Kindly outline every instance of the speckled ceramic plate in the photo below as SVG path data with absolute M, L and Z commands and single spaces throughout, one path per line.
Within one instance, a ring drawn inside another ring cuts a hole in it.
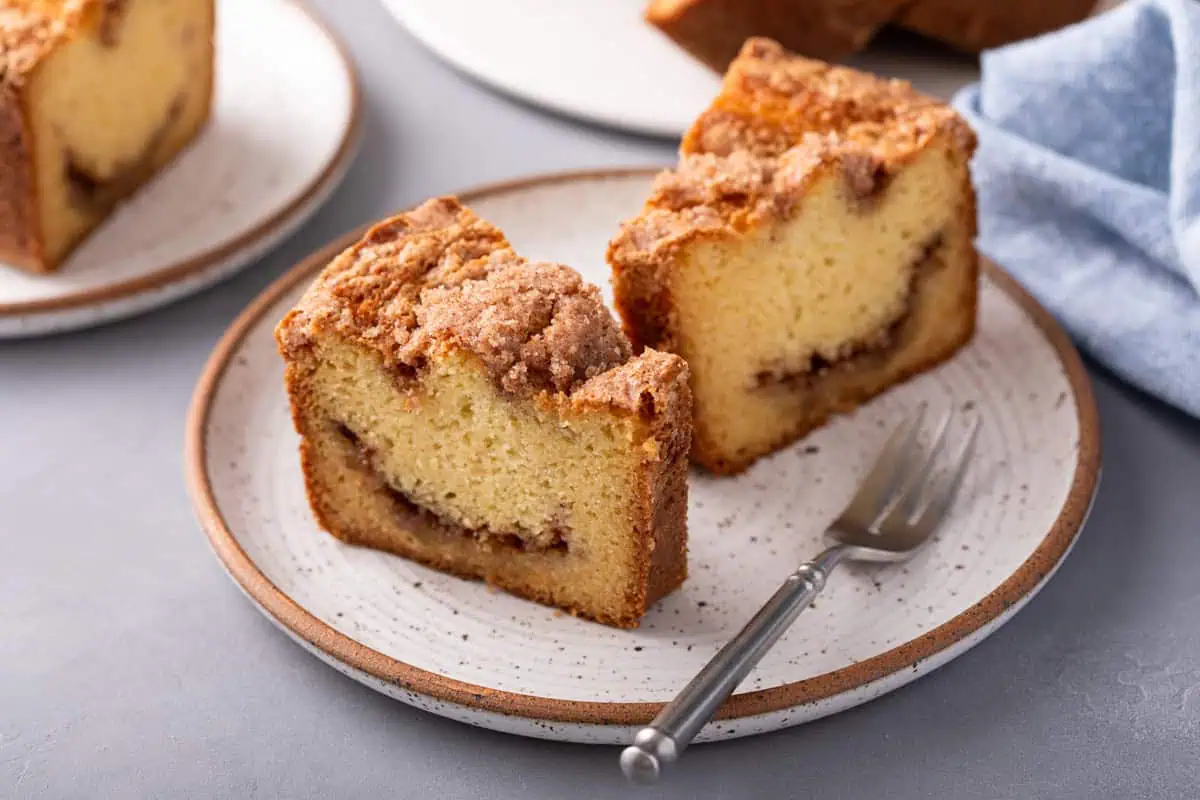
M 315 254 L 275 284 L 237 320 L 216 349 L 197 388 L 188 425 L 187 462 L 191 495 L 218 558 L 258 607 L 301 645 L 340 671 L 396 699 L 464 722 L 529 736 L 597 743 L 624 743 L 740 628 L 794 566 L 817 551 L 820 532 L 847 499 L 891 427 L 919 402 L 982 416 L 984 426 L 963 496 L 935 543 L 906 566 L 843 570 L 748 678 L 699 740 L 730 738 L 786 727 L 842 710 L 896 689 L 964 652 L 1016 613 L 1051 576 L 1079 533 L 1097 484 L 1099 453 L 1097 417 L 1085 371 L 1063 332 L 1011 279 L 990 263 L 983 272 L 979 336 L 953 360 L 897 389 L 732 479 L 693 474 L 690 490 L 690 576 L 684 586 L 652 608 L 638 631 L 612 630 L 374 551 L 347 546 L 318 530 L 308 508 L 272 330 L 322 265 L 356 236 L 357 231 Z M 649 187 L 650 173 L 639 171 L 548 176 L 466 192 L 463 199 L 506 231 L 520 253 L 570 264 L 609 293 L 604 248 L 620 219 L 637 210 Z
M 217 69 L 213 114 L 210 123 L 190 148 L 110 218 L 54 274 L 37 276 L 0 264 L 0 338 L 32 336 L 82 328 L 144 312 L 199 291 L 235 273 L 292 232 L 330 195 L 351 163 L 358 139 L 359 102 L 356 75 L 340 43 L 303 5 L 293 0 L 218 0 Z M 270 58 L 264 57 L 262 32 L 270 31 Z

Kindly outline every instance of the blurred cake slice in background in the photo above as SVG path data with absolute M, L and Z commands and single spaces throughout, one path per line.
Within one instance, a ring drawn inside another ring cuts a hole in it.
M 194 139 L 209 117 L 213 90 L 214 0 L 1 0 L 0 5 L 0 148 L 0 262 L 35 272 L 53 271 L 124 200 L 140 188 Z

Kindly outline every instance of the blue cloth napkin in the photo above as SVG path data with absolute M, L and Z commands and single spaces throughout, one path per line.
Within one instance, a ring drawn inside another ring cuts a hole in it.
M 980 142 L 972 169 L 979 194 L 979 249 L 1007 269 L 1058 318 L 1084 351 L 1132 384 L 1193 415 L 1200 416 L 1200 3 L 1195 0 L 1129 0 L 1112 10 L 1060 31 L 983 53 L 981 81 L 960 91 L 952 102 L 976 130 Z

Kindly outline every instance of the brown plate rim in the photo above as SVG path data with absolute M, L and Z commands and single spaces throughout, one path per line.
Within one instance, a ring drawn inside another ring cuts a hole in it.
M 247 231 L 198 255 L 143 275 L 114 284 L 96 287 L 56 297 L 0 303 L 0 316 L 24 316 L 69 310 L 122 299 L 151 291 L 186 279 L 215 265 L 268 236 L 287 222 L 325 188 L 332 177 L 347 164 L 355 148 L 362 127 L 362 101 L 359 77 L 348 49 L 343 41 L 320 15 L 303 0 L 289 0 L 293 5 L 310 19 L 335 48 L 351 91 L 350 119 L 340 143 L 320 172 L 287 203 Z
M 277 299 L 316 273 L 333 255 L 357 239 L 368 226 L 363 225 L 319 249 L 271 284 L 233 323 L 213 350 L 195 389 L 186 424 L 185 467 L 189 494 L 211 545 L 230 575 L 275 621 L 310 646 L 339 661 L 402 690 L 481 711 L 534 720 L 599 725 L 635 725 L 649 723 L 665 704 L 657 702 L 610 702 L 561 700 L 498 690 L 461 681 L 409 665 L 363 645 L 313 616 L 274 585 L 249 558 L 229 529 L 217 505 L 205 465 L 205 435 L 214 394 L 240 343 Z M 918 664 L 974 634 L 1035 591 L 1068 552 L 1081 528 L 1097 487 L 1100 465 L 1100 426 L 1090 380 L 1074 344 L 1052 316 L 1009 275 L 988 259 L 982 259 L 983 272 L 1030 316 L 1055 351 L 1072 387 L 1080 430 L 1075 472 L 1062 510 L 1038 547 L 1001 585 L 970 608 L 935 629 L 870 659 L 798 682 L 733 695 L 716 715 L 719 720 L 750 717 L 820 701 L 861 687 Z M 488 184 L 456 195 L 467 204 L 495 195 L 558 183 L 655 174 L 655 167 L 558 172 Z

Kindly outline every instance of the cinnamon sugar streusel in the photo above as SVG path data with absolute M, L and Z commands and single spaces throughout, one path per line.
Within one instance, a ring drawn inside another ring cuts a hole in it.
M 778 43 L 757 37 L 748 41 L 725 77 L 721 93 L 710 108 L 702 113 L 684 136 L 681 152 L 727 155 L 737 150 L 748 150 L 760 155 L 778 155 L 798 143 L 806 134 L 836 132 L 848 135 L 851 127 L 870 122 L 903 136 L 953 128 L 956 135 L 971 136 L 969 130 L 954 111 L 936 99 L 917 92 L 908 81 L 879 79 L 845 67 L 833 65 L 788 53 Z
M 610 244 L 609 257 L 619 263 L 663 259 L 682 242 L 707 236 L 736 233 L 774 218 L 787 218 L 823 169 L 832 167 L 842 172 L 847 197 L 865 212 L 870 209 L 872 198 L 887 185 L 888 179 L 939 132 L 938 126 L 901 124 L 892 128 L 874 123 L 860 123 L 843 131 L 799 134 L 794 144 L 778 155 L 763 154 L 752 149 L 734 149 L 728 156 L 709 153 L 684 154 L 675 167 L 658 174 L 641 215 L 624 223 Z
M 504 390 L 520 395 L 548 391 L 570 394 L 589 379 L 629 360 L 630 347 L 613 316 L 604 305 L 599 290 L 587 284 L 572 269 L 556 264 L 531 262 L 517 255 L 498 230 L 449 197 L 430 200 L 418 207 L 374 226 L 361 242 L 340 255 L 321 276 L 280 328 L 287 347 L 302 347 L 321 326 L 375 347 L 393 368 L 420 370 L 432 349 L 447 343 L 474 353 Z
M 678 165 L 658 175 L 641 215 L 623 225 L 609 247 L 609 258 L 616 263 L 650 263 L 668 260 L 682 243 L 700 238 L 735 233 L 774 218 L 786 218 L 819 173 L 830 166 L 841 171 L 848 199 L 864 213 L 871 209 L 873 200 L 895 173 L 938 136 L 948 136 L 964 154 L 974 151 L 976 137 L 955 110 L 917 92 L 906 81 L 888 80 L 788 53 L 772 40 L 751 39 L 731 66 L 720 95 L 685 136 Z
M 445 339 L 476 354 L 505 391 L 526 395 L 543 389 L 570 393 L 583 382 L 630 359 L 630 347 L 609 311 L 604 307 L 598 288 L 585 284 L 577 273 L 561 265 L 529 262 L 509 251 L 500 251 L 488 257 L 485 276 L 423 291 L 416 312 L 418 325 L 399 357 L 410 363 L 424 357 L 424 351 Z

